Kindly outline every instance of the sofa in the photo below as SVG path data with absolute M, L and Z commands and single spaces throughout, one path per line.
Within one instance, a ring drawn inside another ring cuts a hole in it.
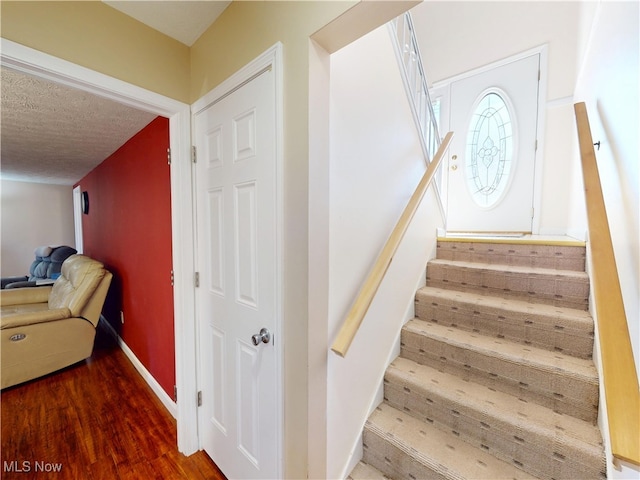
M 20 288 L 29 286 L 48 285 L 53 284 L 55 280 L 60 274 L 63 262 L 70 256 L 78 252 L 73 248 L 68 246 L 39 246 L 34 251 L 35 258 L 29 269 L 29 274 L 24 276 L 4 277 L 0 279 L 0 285 L 1 289 L 10 288 Z
M 91 356 L 97 327 L 112 277 L 111 273 L 105 269 L 102 263 L 83 255 L 76 254 L 67 258 L 62 265 L 61 273 L 52 286 L 0 290 L 0 355 L 1 367 L 0 388 L 6 388 L 42 376 L 73 364 Z

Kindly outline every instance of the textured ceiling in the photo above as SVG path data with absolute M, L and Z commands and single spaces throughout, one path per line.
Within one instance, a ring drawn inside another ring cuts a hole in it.
M 3 179 L 71 185 L 80 179 L 114 152 L 136 133 L 146 126 L 155 116 L 89 93 L 47 81 L 2 67 L 0 84 L 1 98 L 1 144 L 0 173 Z
M 2 67 L 0 83 L 1 96 L 0 141 L 0 176 L 5 179 L 44 183 L 71 185 L 87 174 L 151 121 L 155 115 L 128 107 L 92 94 L 47 81 Z M 165 34 L 189 46 L 210 26 L 231 2 L 227 1 L 192 1 L 186 0 L 128 1 L 104 1 L 108 5 Z
M 121 0 L 117 1 L 103 0 L 106 4 L 167 35 L 190 47 L 200 36 L 217 18 L 232 1 L 214 1 L 210 0 L 190 1 L 186 0 L 176 1 L 167 0 L 157 1 L 143 1 Z

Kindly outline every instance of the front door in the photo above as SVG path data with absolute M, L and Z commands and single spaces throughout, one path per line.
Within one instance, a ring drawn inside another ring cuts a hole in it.
M 281 384 L 279 362 L 280 333 L 277 318 L 279 310 L 279 268 L 277 248 L 277 137 L 275 73 L 272 69 L 264 69 L 253 78 L 228 92 L 194 115 L 195 141 L 197 160 L 195 168 L 197 231 L 197 265 L 199 284 L 196 289 L 200 364 L 199 381 L 202 402 L 198 414 L 201 445 L 228 478 L 276 478 L 280 477 L 280 390 Z
M 535 54 L 524 58 L 451 83 L 450 88 L 450 129 L 456 134 L 449 150 L 447 196 L 447 230 L 451 232 L 531 232 L 533 213 L 534 167 L 537 144 L 538 87 L 540 55 Z

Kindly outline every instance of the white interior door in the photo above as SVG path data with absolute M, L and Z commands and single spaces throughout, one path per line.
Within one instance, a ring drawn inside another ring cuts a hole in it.
M 535 54 L 514 62 L 450 83 L 450 128 L 455 134 L 449 153 L 447 177 L 447 230 L 467 232 L 531 232 L 533 213 L 534 169 L 537 141 L 538 90 L 540 55 Z
M 278 478 L 280 474 L 280 387 L 278 312 L 279 280 L 277 245 L 277 208 L 276 101 L 274 71 L 267 69 L 247 83 L 195 115 L 195 140 L 198 159 L 195 168 L 197 194 L 197 267 L 199 271 L 199 285 L 196 289 L 200 359 L 199 387 L 202 393 L 202 404 L 198 412 L 201 446 L 229 478 Z M 261 329 L 266 335 L 259 337 Z

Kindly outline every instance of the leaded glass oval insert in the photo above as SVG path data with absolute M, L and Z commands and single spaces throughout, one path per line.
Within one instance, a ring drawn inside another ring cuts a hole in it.
M 490 92 L 483 96 L 477 104 L 472 116 L 467 137 L 466 166 L 467 185 L 475 202 L 482 207 L 490 207 L 496 204 L 502 197 L 509 183 L 513 160 L 513 125 L 511 112 L 503 96 L 497 92 Z

